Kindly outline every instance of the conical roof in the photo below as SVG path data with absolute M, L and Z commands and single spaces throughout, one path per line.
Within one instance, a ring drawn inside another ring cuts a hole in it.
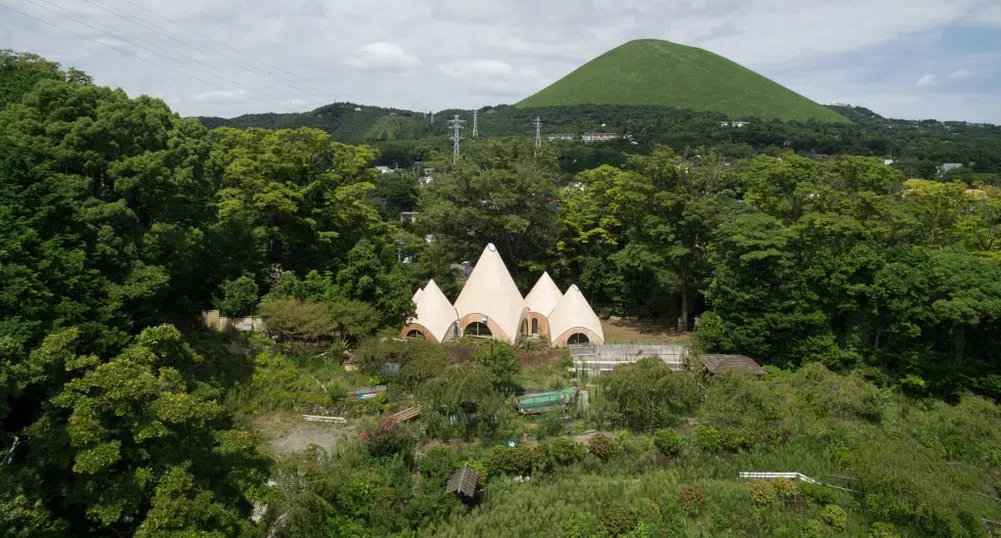
M 544 272 L 525 299 L 526 305 L 530 311 L 542 314 L 548 317 L 559 302 L 563 298 L 563 294 L 547 272 Z
M 444 342 L 449 335 L 452 327 L 458 320 L 455 310 L 444 294 L 432 279 L 419 294 L 415 294 L 416 316 L 410 323 L 418 323 L 428 330 L 438 342 Z
M 420 298 L 422 294 L 423 290 L 420 288 L 418 288 L 412 297 L 412 302 L 416 305 Z
M 575 285 L 571 285 L 563 297 L 548 317 L 551 338 L 553 342 L 557 342 L 569 336 L 567 333 L 578 332 L 582 329 L 586 329 L 598 337 L 599 341 L 595 341 L 592 337 L 592 343 L 599 344 L 604 342 L 603 332 L 600 321 L 581 292 Z
M 496 336 L 505 337 L 513 343 L 518 333 L 518 327 L 525 308 L 524 299 L 507 269 L 495 246 L 491 243 L 486 246 L 455 303 L 455 309 L 460 319 L 471 314 L 485 315 L 500 327 L 505 334 Z

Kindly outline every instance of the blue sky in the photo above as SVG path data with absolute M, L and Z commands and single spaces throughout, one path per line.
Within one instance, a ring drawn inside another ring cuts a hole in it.
M 821 103 L 844 102 L 866 107 L 888 117 L 1001 123 L 1001 1 L 995 0 L 515 0 L 111 0 L 0 0 L 0 46 L 31 51 L 90 72 L 99 83 L 161 97 L 183 115 L 236 115 L 247 112 L 305 111 L 337 100 L 424 110 L 517 102 L 603 52 L 633 38 L 660 38 L 705 48 L 729 58 Z

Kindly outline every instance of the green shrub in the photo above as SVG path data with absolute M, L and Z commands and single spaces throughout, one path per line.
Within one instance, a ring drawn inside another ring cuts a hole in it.
M 348 396 L 348 389 L 341 383 L 337 381 L 331 381 L 326 384 L 327 394 L 331 404 L 333 404 Z
M 559 435 L 563 430 L 562 418 L 558 412 L 551 412 L 543 415 L 539 423 L 536 431 L 536 435 L 539 439 L 543 439 Z
M 806 525 L 803 534 L 804 538 L 824 538 L 827 533 L 823 524 L 819 521 L 815 519 L 810 519 Z
M 514 347 L 506 343 L 493 341 L 488 347 L 483 347 L 474 354 L 473 361 L 483 365 L 496 376 L 498 389 L 506 393 L 511 392 L 514 388 L 513 376 L 520 371 L 521 365 Z
M 799 489 L 793 480 L 786 478 L 779 478 L 772 481 L 773 486 L 779 499 L 785 501 L 791 500 L 799 497 L 800 493 Z
M 825 506 L 821 513 L 821 518 L 826 524 L 839 531 L 844 530 L 847 524 L 847 514 L 843 508 L 835 504 L 830 504 Z
M 722 435 L 720 431 L 712 425 L 702 424 L 696 430 L 695 438 L 697 446 L 704 451 L 709 452 L 715 452 L 721 447 Z
M 811 503 L 820 506 L 824 506 L 835 503 L 837 499 L 837 495 L 831 490 L 823 486 L 807 483 L 803 483 L 799 486 L 805 498 Z
M 635 363 L 622 365 L 599 378 L 609 405 L 614 413 L 622 416 L 626 425 L 635 430 L 645 431 L 669 425 L 674 415 L 687 413 L 694 409 L 698 402 L 699 388 L 693 375 L 687 372 L 673 372 L 662 360 L 655 358 L 645 358 Z
M 599 518 L 599 527 L 602 532 L 609 536 L 614 537 L 622 536 L 634 529 L 637 523 L 636 516 L 628 502 L 623 501 L 606 506 Z
M 772 504 L 778 500 L 778 495 L 775 487 L 770 480 L 752 480 L 748 483 L 750 490 L 752 500 L 758 504 L 763 505 Z
M 577 513 L 571 515 L 564 527 L 566 538 L 588 538 L 597 537 L 599 530 L 599 521 L 596 515 L 589 513 Z
M 477 486 L 481 488 L 485 487 L 490 477 L 488 465 L 482 461 L 478 460 L 470 460 L 464 463 L 464 466 L 467 467 L 477 474 L 478 479 L 477 482 Z
M 418 468 L 422 475 L 430 479 L 438 481 L 442 483 L 446 482 L 454 471 L 458 468 L 456 455 L 453 450 L 443 445 L 436 445 L 429 450 L 418 462 Z
M 682 440 L 679 434 L 672 429 L 660 429 L 655 432 L 653 442 L 658 451 L 664 455 L 670 457 L 677 456 L 680 452 Z
M 244 275 L 236 279 L 223 282 L 220 286 L 221 297 L 215 299 L 215 306 L 220 311 L 220 315 L 226 317 L 235 317 L 239 318 L 253 315 L 258 303 L 258 287 L 252 276 Z
M 881 522 L 874 522 L 871 526 L 869 534 L 869 538 L 901 538 L 901 535 L 896 526 L 891 523 Z
M 584 446 L 566 437 L 559 437 L 550 443 L 550 453 L 554 463 L 561 465 L 570 465 L 579 462 L 586 456 L 587 450 Z
M 706 502 L 705 495 L 702 489 L 694 485 L 687 484 L 681 486 L 678 490 L 678 500 L 680 505 L 687 516 L 691 518 L 697 517 L 703 512 Z
M 617 454 L 621 452 L 621 446 L 618 439 L 612 437 L 604 434 L 597 434 L 590 438 L 588 448 L 588 452 L 592 454 L 602 461 L 606 462 Z
M 526 476 L 531 474 L 534 467 L 542 463 L 539 450 L 533 447 L 522 445 L 511 448 L 500 446 L 492 448 L 486 461 L 490 476 L 501 474 L 509 474 L 521 476 Z

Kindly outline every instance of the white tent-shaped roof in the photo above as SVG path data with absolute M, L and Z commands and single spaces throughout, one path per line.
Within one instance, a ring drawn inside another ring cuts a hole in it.
M 564 296 L 549 315 L 549 323 L 551 338 L 554 345 L 565 345 L 570 336 L 576 333 L 581 333 L 588 337 L 589 343 L 599 345 L 604 343 L 604 337 L 600 321 L 576 285 L 571 285 Z
M 423 289 L 419 288 L 418 288 L 412 297 L 412 302 L 416 305 L 418 302 L 423 292 Z
M 412 319 L 404 330 L 404 335 L 418 325 L 425 330 L 425 337 L 432 338 L 440 343 L 450 340 L 454 335 L 456 323 L 458 319 L 455 310 L 447 298 L 434 281 L 430 280 L 423 290 L 419 290 L 415 293 L 416 317 Z
M 455 309 L 462 324 L 467 325 L 474 322 L 482 322 L 482 318 L 470 319 L 462 319 L 473 314 L 488 317 L 488 323 L 495 338 L 513 343 L 517 340 L 519 325 L 527 309 L 522 296 L 495 247 L 492 243 L 486 246 L 455 303 Z M 495 334 L 498 327 L 504 334 Z
M 563 297 L 563 294 L 547 272 L 544 272 L 525 299 L 526 305 L 530 311 L 548 316 Z

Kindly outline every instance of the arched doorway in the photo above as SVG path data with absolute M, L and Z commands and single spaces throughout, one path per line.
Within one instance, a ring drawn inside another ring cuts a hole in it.
M 589 338 L 585 334 L 581 333 L 573 333 L 568 339 L 568 345 L 589 345 L 590 343 Z
M 536 335 L 540 334 L 539 333 L 539 322 L 538 318 L 533 318 L 531 322 L 531 334 Z
M 466 326 L 464 330 L 464 335 L 480 337 L 492 337 L 492 332 L 486 324 L 479 322 L 473 322 Z
M 415 329 L 413 329 L 408 332 L 406 336 L 408 338 L 419 338 L 423 339 L 426 338 L 422 331 Z

